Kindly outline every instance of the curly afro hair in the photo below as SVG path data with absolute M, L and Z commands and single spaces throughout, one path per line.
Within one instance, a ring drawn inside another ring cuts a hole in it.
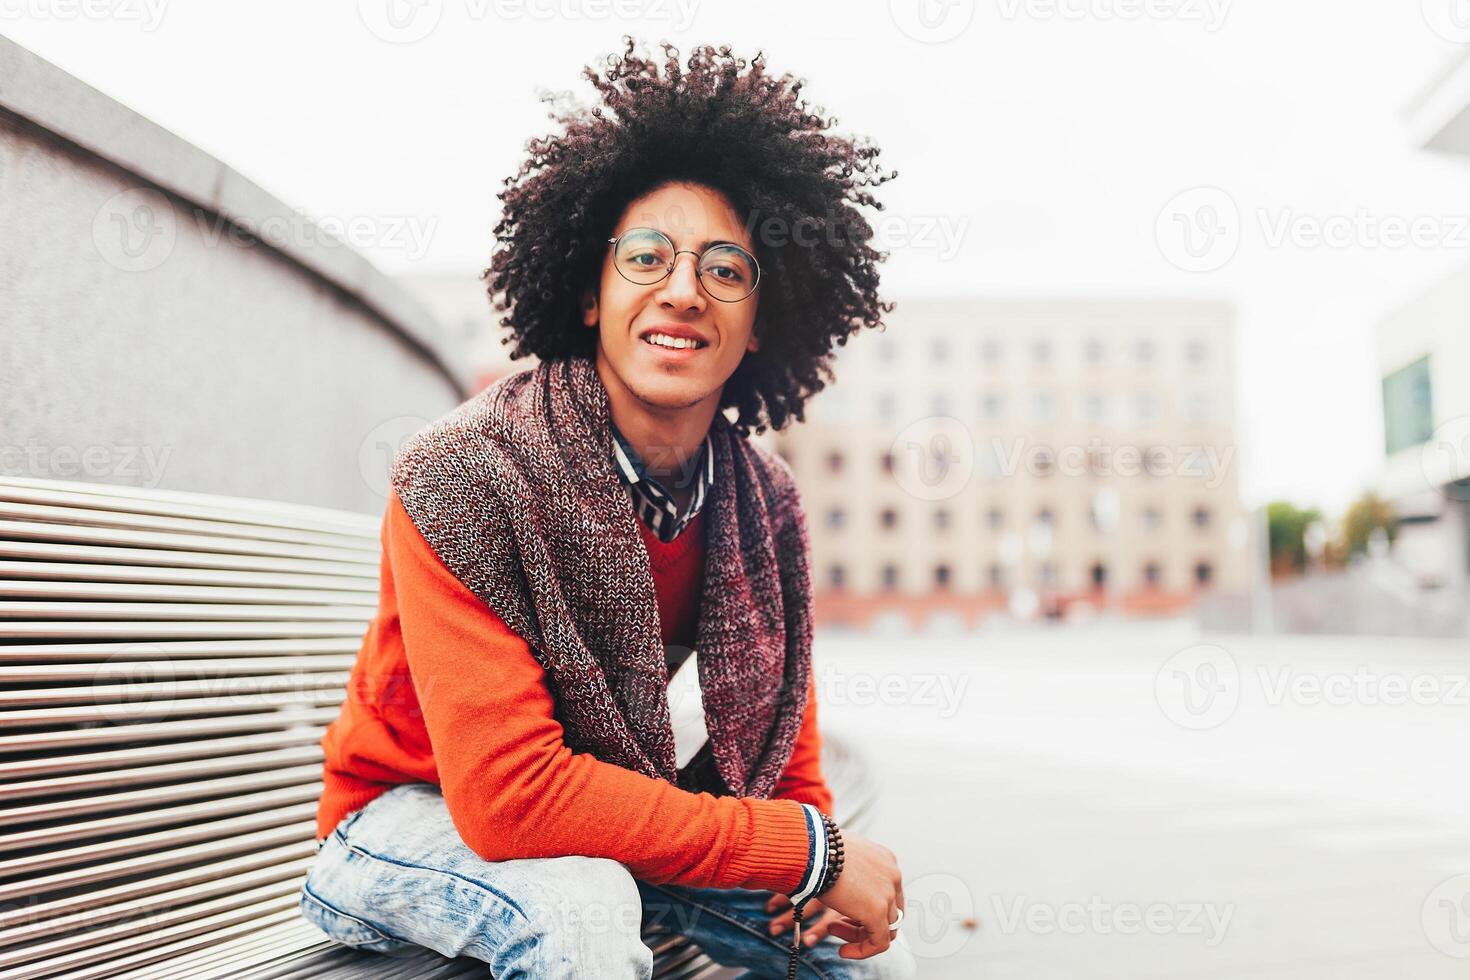
M 878 328 L 894 304 L 879 301 L 877 263 L 888 257 L 868 246 L 874 232 L 858 208 L 883 206 L 864 188 L 896 178 L 877 164 L 878 149 L 865 139 L 849 140 L 825 132 L 838 121 L 810 109 L 800 95 L 804 80 L 768 75 L 761 52 L 749 61 L 732 55 L 729 47 L 699 46 L 681 68 L 678 50 L 663 42 L 664 63 L 634 54 L 634 38 L 624 35 L 625 51 L 608 57 L 606 70 L 582 69 L 602 98 L 590 112 L 554 94 L 540 94 L 565 132 L 527 142 L 528 158 L 499 195 L 503 208 L 490 265 L 481 275 L 502 325 L 511 331 L 512 359 L 595 357 L 598 336 L 580 323 L 579 304 L 585 289 L 595 287 L 610 235 L 627 204 L 669 182 L 698 183 L 722 193 L 745 221 L 763 271 L 755 328 L 760 350 L 747 353 L 723 389 L 720 409 L 738 408 L 736 427 L 744 434 L 803 420 L 803 403 L 831 380 L 833 350 L 864 326 Z

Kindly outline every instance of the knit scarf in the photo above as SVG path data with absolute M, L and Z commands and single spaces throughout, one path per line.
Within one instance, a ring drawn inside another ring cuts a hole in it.
M 525 641 L 545 671 L 568 746 L 605 761 L 680 785 L 667 693 L 667 664 L 649 558 L 629 497 L 615 470 L 608 394 L 590 358 L 549 361 L 501 379 L 409 438 L 392 461 L 391 484 L 416 527 L 448 569 Z M 716 476 L 705 506 L 706 559 L 696 635 L 698 674 L 713 758 L 724 785 L 736 796 L 769 797 L 793 750 L 808 692 L 812 630 L 807 534 L 792 473 L 784 461 L 751 442 L 719 411 L 709 428 Z

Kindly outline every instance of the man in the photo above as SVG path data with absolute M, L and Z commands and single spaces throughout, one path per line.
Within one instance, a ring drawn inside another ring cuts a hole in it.
M 895 939 L 903 908 L 901 877 L 893 851 L 835 825 L 819 762 L 805 524 L 789 467 L 747 439 L 749 426 L 798 418 L 837 340 L 880 317 L 869 231 L 850 203 L 873 203 L 855 186 L 872 153 L 832 137 L 799 142 L 827 125 L 798 100 L 799 85 L 707 47 L 690 56 L 688 75 L 633 56 L 632 41 L 605 81 L 589 69 L 609 112 L 566 117 L 563 137 L 532 144 L 532 159 L 504 194 L 499 249 L 486 275 L 521 355 L 537 355 L 540 366 L 504 379 L 417 434 L 396 458 L 385 524 L 380 608 L 363 642 L 342 716 L 328 729 L 318 854 L 301 896 L 302 913 L 342 943 L 394 954 L 420 946 L 488 961 L 495 976 L 649 977 L 653 957 L 639 935 L 645 917 L 689 936 L 717 960 L 769 977 L 803 966 L 823 977 L 911 977 L 912 955 Z M 819 233 L 801 242 L 778 231 L 802 223 Z M 779 938 L 794 923 L 804 944 Z

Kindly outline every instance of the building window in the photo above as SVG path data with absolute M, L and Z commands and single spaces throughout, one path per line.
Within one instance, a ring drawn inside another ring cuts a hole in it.
M 1143 392 L 1138 394 L 1136 401 L 1136 409 L 1138 420 L 1142 422 L 1150 422 L 1157 419 L 1159 415 L 1159 398 L 1152 392 Z
M 896 565 L 890 564 L 885 564 L 881 570 L 881 582 L 882 588 L 886 591 L 890 591 L 894 590 L 898 587 L 899 579 L 899 571 Z
M 1210 585 L 1213 577 L 1213 570 L 1211 564 L 1207 562 L 1201 561 L 1195 565 L 1194 572 L 1195 581 L 1198 586 L 1203 587 Z
M 828 472 L 834 474 L 839 473 L 843 470 L 844 459 L 843 454 L 839 451 L 829 452 L 826 458 L 826 464 Z
M 988 568 L 987 573 L 987 580 L 991 589 L 1000 590 L 1005 587 L 1005 571 L 1003 566 L 998 563 L 991 563 Z
M 1057 583 L 1057 569 L 1053 562 L 1048 561 L 1041 564 L 1039 568 L 1039 573 L 1040 585 L 1044 588 L 1054 588 Z
M 1138 362 L 1142 364 L 1151 364 L 1154 360 L 1156 352 L 1156 344 L 1150 339 L 1144 338 L 1137 341 L 1135 345 L 1135 356 Z
M 845 526 L 845 511 L 841 508 L 831 508 L 827 514 L 827 525 L 830 529 L 839 530 Z
M 1203 340 L 1193 339 L 1186 343 L 1185 353 L 1188 362 L 1195 365 L 1203 364 L 1208 358 L 1208 347 Z
M 1144 565 L 1143 574 L 1143 578 L 1146 585 L 1151 588 L 1157 587 L 1161 584 L 1162 574 L 1160 565 L 1156 562 L 1150 562 Z
M 883 473 L 890 475 L 894 474 L 895 464 L 895 459 L 894 454 L 890 451 L 886 451 L 881 455 L 880 464 Z
M 845 567 L 840 564 L 835 564 L 829 567 L 829 583 L 832 589 L 841 589 L 845 588 L 846 582 L 846 574 Z
M 1046 340 L 1038 340 L 1033 344 L 1032 349 L 1033 359 L 1038 363 L 1046 363 L 1050 362 L 1052 355 L 1052 346 L 1050 342 Z
M 1106 565 L 1101 562 L 1096 562 L 1091 566 L 1089 574 L 1092 587 L 1095 589 L 1101 589 L 1105 588 L 1107 581 L 1107 570 Z
M 1054 398 L 1050 393 L 1042 392 L 1035 392 L 1032 397 L 1032 414 L 1035 421 L 1040 422 L 1051 422 L 1055 416 L 1055 409 Z
M 1054 512 L 1048 508 L 1043 508 L 1038 511 L 1035 519 L 1037 524 L 1049 528 L 1055 526 L 1056 520 Z
M 1204 421 L 1208 419 L 1210 414 L 1210 402 L 1207 396 L 1196 392 L 1185 396 L 1185 416 L 1190 421 Z
M 1432 437 L 1434 429 L 1432 406 L 1430 359 L 1426 356 L 1384 377 L 1382 383 L 1382 400 L 1384 416 L 1385 450 L 1388 455 L 1425 443 Z
M 1157 531 L 1162 525 L 1162 512 L 1158 507 L 1152 506 L 1147 506 L 1140 513 L 1140 524 L 1143 529 L 1150 532 Z
M 943 589 L 948 587 L 951 583 L 951 567 L 945 564 L 940 564 L 934 567 L 934 580 L 936 587 Z
M 895 341 L 891 338 L 884 337 L 878 340 L 877 354 L 879 362 L 883 364 L 893 364 L 896 360 L 896 346 Z
M 1085 343 L 1084 350 L 1084 357 L 1089 364 L 1100 364 L 1104 358 L 1104 346 L 1101 340 L 1096 338 L 1091 338 Z
M 1159 477 L 1167 475 L 1169 470 L 1169 454 L 1164 448 L 1154 447 L 1145 451 L 1143 455 L 1143 465 L 1145 470 L 1150 476 Z
M 934 511 L 934 523 L 937 530 L 945 530 L 949 528 L 951 523 L 951 516 L 950 511 L 946 508 L 939 508 Z
M 990 530 L 997 530 L 1002 529 L 1005 525 L 1005 516 L 1003 511 L 997 507 L 992 507 L 987 512 L 986 517 L 987 525 Z
M 1040 446 L 1031 453 L 1031 460 L 1033 471 L 1038 477 L 1050 477 L 1056 470 L 1056 453 L 1048 447 Z
M 883 529 L 887 530 L 891 530 L 896 527 L 898 520 L 898 515 L 896 510 L 890 507 L 882 510 L 880 514 L 880 524 Z
M 1211 513 L 1209 509 L 1203 506 L 1199 506 L 1193 510 L 1191 519 L 1195 527 L 1199 529 L 1205 529 L 1209 527 L 1211 522 Z
M 988 420 L 998 420 L 1004 416 L 1004 399 L 997 393 L 987 393 L 982 396 L 982 415 Z
M 934 363 L 941 365 L 945 364 L 949 358 L 949 344 L 943 339 L 934 339 L 931 344 L 931 357 Z
M 1103 395 L 1096 393 L 1087 393 L 1082 400 L 1082 416 L 1089 421 L 1102 421 L 1105 413 Z
M 996 363 L 1002 359 L 1002 348 L 998 340 L 991 338 L 986 338 L 981 345 L 981 357 L 987 363 Z
M 942 393 L 939 393 L 932 396 L 931 401 L 931 414 L 935 415 L 946 416 L 950 414 L 950 402 L 948 396 Z

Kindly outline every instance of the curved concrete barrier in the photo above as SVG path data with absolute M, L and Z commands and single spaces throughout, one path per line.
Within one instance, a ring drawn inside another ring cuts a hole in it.
M 221 162 L 17 45 L 0 39 L 0 475 L 75 480 L 256 497 L 379 513 L 385 500 L 387 464 L 399 440 L 471 393 L 466 359 L 449 334 L 397 284 L 326 229 L 293 210 Z

